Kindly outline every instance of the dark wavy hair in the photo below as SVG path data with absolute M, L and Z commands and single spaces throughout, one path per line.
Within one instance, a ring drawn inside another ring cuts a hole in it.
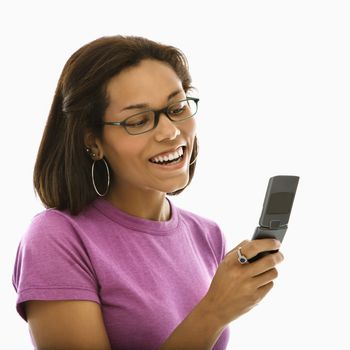
M 85 45 L 79 49 L 69 58 L 62 71 L 55 93 L 39 149 L 34 169 L 34 187 L 45 207 L 67 210 L 75 216 L 97 197 L 96 193 L 92 185 L 91 174 L 92 159 L 88 156 L 84 142 L 84 135 L 87 130 L 92 130 L 97 137 L 102 137 L 102 127 L 101 122 L 108 104 L 108 98 L 106 90 L 110 79 L 126 68 L 138 65 L 142 59 L 155 59 L 169 64 L 173 69 L 181 81 L 185 93 L 192 89 L 191 78 L 186 57 L 179 49 L 141 37 L 133 36 L 110 36 L 97 39 Z M 189 171 L 189 182 L 185 187 L 169 194 L 174 195 L 181 193 L 190 183 L 194 175 L 197 153 L 197 139 L 195 139 Z M 106 188 L 106 174 L 104 169 L 96 167 L 95 180 L 99 188 Z

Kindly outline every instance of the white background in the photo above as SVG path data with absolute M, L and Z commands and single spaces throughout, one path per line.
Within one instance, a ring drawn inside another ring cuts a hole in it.
M 178 205 L 217 221 L 225 233 L 230 250 L 243 239 L 250 238 L 257 224 L 269 176 L 284 174 L 300 175 L 300 180 L 288 231 L 283 244 L 285 259 L 279 270 L 280 275 L 273 290 L 256 308 L 231 324 L 231 339 L 229 349 L 349 349 L 349 234 L 350 185 L 349 152 L 350 34 L 349 1 L 282 1 L 120 1 L 60 1 L 55 2 L 17 1 L 0 5 L 1 85 L 0 139 L 1 171 L 1 248 L 0 349 L 32 349 L 26 323 L 15 313 L 16 295 L 11 284 L 11 275 L 17 246 L 33 215 L 43 208 L 33 193 L 32 172 L 37 150 L 58 78 L 65 62 L 73 52 L 86 43 L 101 36 L 120 34 L 138 35 L 178 47 L 187 55 L 194 83 L 201 99 L 197 119 L 199 127 L 200 155 L 194 181 L 186 192 L 173 199 Z

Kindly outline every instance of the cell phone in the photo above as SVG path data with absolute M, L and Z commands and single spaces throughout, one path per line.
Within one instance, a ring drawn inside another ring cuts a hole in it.
M 267 189 L 259 222 L 259 226 L 255 230 L 252 240 L 267 238 L 271 238 L 276 239 L 282 242 L 287 230 L 290 216 L 299 180 L 299 176 L 281 175 L 270 177 L 268 184 Z M 249 260 L 249 262 L 255 261 L 268 254 L 276 252 L 277 250 L 262 252 Z

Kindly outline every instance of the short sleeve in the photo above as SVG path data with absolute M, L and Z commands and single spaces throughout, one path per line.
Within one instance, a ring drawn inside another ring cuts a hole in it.
M 100 303 L 98 295 L 98 283 L 88 253 L 78 232 L 68 218 L 56 210 L 49 209 L 35 217 L 20 243 L 17 252 L 13 274 L 13 284 L 17 294 L 17 311 L 23 319 L 27 320 L 23 303 L 29 300 L 88 300 Z
M 211 245 L 212 246 L 217 260 L 217 264 L 219 265 L 220 263 L 224 258 L 227 252 L 226 241 L 225 235 L 224 234 L 217 223 L 213 223 L 213 228 L 211 233 L 209 237 L 210 237 L 210 241 Z

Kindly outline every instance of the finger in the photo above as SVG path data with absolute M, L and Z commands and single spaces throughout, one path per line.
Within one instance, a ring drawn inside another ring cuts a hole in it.
M 264 273 L 257 276 L 253 277 L 252 281 L 257 288 L 259 288 L 269 283 L 278 277 L 278 272 L 276 268 L 272 268 Z
M 283 257 L 282 253 L 278 252 L 274 253 L 269 254 L 255 262 L 251 264 L 249 264 L 249 272 L 252 277 L 255 277 L 260 275 L 270 270 L 283 261 L 284 257 Z
M 233 253 L 236 254 L 237 254 L 237 251 L 238 247 L 242 247 L 243 246 L 250 242 L 249 240 L 245 240 L 243 241 L 238 245 L 231 250 L 226 254 L 226 256 Z
M 245 255 L 248 259 L 250 259 L 254 257 L 258 254 L 262 252 L 270 251 L 279 249 L 281 245 L 280 241 L 279 241 L 275 239 L 260 239 L 258 240 L 247 241 L 249 242 L 242 246 L 241 253 Z
M 260 299 L 263 299 L 269 291 L 273 288 L 274 284 L 274 282 L 272 281 L 270 282 L 259 288 L 258 287 L 258 291 Z

